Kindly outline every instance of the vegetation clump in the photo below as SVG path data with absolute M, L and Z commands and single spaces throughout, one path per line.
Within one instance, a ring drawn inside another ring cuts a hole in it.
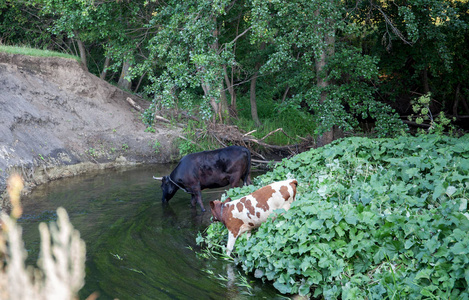
M 59 57 L 73 59 L 79 61 L 80 61 L 79 57 L 72 55 L 60 52 L 47 50 L 43 50 L 30 47 L 22 46 L 12 46 L 0 45 L 0 52 L 4 52 L 6 53 L 26 55 L 30 56 L 49 57 Z
M 418 299 L 427 298 L 468 299 L 469 273 L 469 216 L 467 209 L 469 190 L 469 135 L 459 138 L 431 135 L 423 135 L 416 137 L 403 137 L 392 139 L 349 138 L 335 142 L 321 149 L 314 149 L 285 160 L 272 171 L 255 179 L 253 186 L 229 190 L 226 195 L 233 197 L 244 195 L 268 183 L 294 176 L 299 182 L 297 199 L 289 211 L 262 225 L 250 239 L 240 238 L 234 249 L 245 272 L 253 273 L 256 277 L 271 281 L 281 293 L 307 295 L 315 297 L 322 295 L 325 299 L 383 299 L 387 298 Z M 225 230 L 222 225 L 212 224 L 203 235 L 199 233 L 198 242 L 209 247 L 224 244 Z

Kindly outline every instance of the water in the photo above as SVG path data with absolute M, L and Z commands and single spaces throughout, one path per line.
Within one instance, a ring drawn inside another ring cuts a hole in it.
M 195 252 L 200 251 L 195 242 L 197 232 L 202 231 L 210 224 L 210 212 L 201 213 L 200 207 L 193 209 L 190 205 L 190 196 L 179 190 L 167 207 L 162 205 L 160 183 L 151 178 L 168 174 L 174 166 L 160 165 L 116 171 L 101 171 L 86 175 L 55 181 L 36 188 L 30 196 L 23 198 L 24 213 L 19 222 L 23 229 L 23 236 L 28 253 L 28 263 L 33 264 L 37 259 L 40 240 L 37 224 L 56 220 L 56 210 L 60 205 L 66 209 L 75 228 L 79 230 L 82 238 L 86 242 L 87 252 L 85 287 L 80 291 L 80 299 L 84 299 L 94 292 L 98 293 L 100 299 L 268 299 L 280 298 L 271 285 L 243 275 L 240 269 L 232 263 L 223 260 L 203 258 Z M 224 189 L 203 191 L 204 206 L 209 207 L 208 201 L 219 198 Z M 244 286 L 247 281 L 249 287 Z

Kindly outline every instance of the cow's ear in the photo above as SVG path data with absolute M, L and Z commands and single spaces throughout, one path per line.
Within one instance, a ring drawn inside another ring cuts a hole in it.
M 231 201 L 231 198 L 230 197 L 226 198 L 223 202 L 223 204 L 224 204 Z
M 214 209 L 215 205 L 214 201 L 211 201 L 209 202 L 211 209 Z

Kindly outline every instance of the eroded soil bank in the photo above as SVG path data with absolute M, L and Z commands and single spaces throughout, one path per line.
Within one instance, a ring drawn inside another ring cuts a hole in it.
M 26 186 L 30 188 L 48 181 L 70 176 L 97 169 L 121 167 L 136 164 L 165 163 L 173 161 L 177 155 L 177 150 L 173 143 L 174 137 L 179 134 L 179 129 L 165 126 L 155 128 L 155 132 L 146 132 L 139 113 L 126 101 L 127 97 L 132 98 L 138 105 L 145 107 L 148 103 L 115 87 L 84 70 L 78 62 L 72 59 L 49 57 L 35 57 L 12 54 L 0 53 L 0 193 L 5 197 L 6 180 L 11 173 L 19 172 L 26 181 Z M 2 197 L 1 208 L 8 204 L 7 198 Z

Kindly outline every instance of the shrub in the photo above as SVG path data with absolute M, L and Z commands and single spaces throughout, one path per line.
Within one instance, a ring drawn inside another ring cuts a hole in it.
M 441 136 L 426 135 L 417 137 L 403 137 L 395 139 L 383 139 L 351 138 L 335 142 L 321 149 L 314 149 L 284 161 L 271 172 L 256 178 L 255 183 L 258 187 L 293 175 L 299 182 L 298 195 L 290 210 L 273 221 L 268 221 L 248 240 L 240 237 L 235 247 L 243 269 L 260 278 L 270 280 L 281 293 L 298 293 L 302 295 L 322 296 L 327 299 L 372 299 L 393 298 L 418 299 L 430 297 L 452 299 L 468 299 L 469 271 L 469 215 L 466 210 L 469 191 L 469 135 L 459 139 Z M 213 229 L 209 229 L 206 239 L 216 235 Z M 217 227 L 221 235 L 227 234 L 222 227 Z M 245 192 L 229 190 L 231 194 Z

